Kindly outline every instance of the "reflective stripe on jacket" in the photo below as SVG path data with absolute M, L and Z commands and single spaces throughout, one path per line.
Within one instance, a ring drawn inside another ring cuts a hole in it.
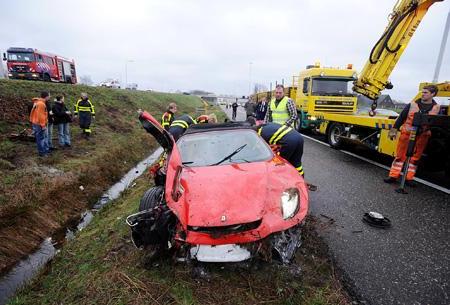
M 168 130 L 168 129 L 172 123 L 174 119 L 173 113 L 169 111 L 167 111 L 162 115 L 161 124 L 164 129 Z
M 183 115 L 181 116 L 175 120 L 174 120 L 170 126 L 170 127 L 174 127 L 177 126 L 186 129 L 192 124 L 196 124 L 196 122 L 191 116 L 187 115 Z
M 289 121 L 290 115 L 290 114 L 287 108 L 287 105 L 289 98 L 285 96 L 278 104 L 278 108 L 275 102 L 275 98 L 271 100 L 270 107 L 272 115 L 272 122 L 281 124 L 285 124 L 288 119 Z
M 93 105 L 90 101 L 89 99 L 85 100 L 81 99 L 79 99 L 75 105 L 74 115 L 75 114 L 77 114 L 79 112 L 89 112 L 93 115 L 95 115 L 95 109 Z
M 270 137 L 267 141 L 269 143 L 268 144 L 272 145 L 276 144 L 287 134 L 294 129 L 285 125 L 283 125 L 277 129 Z M 262 131 L 264 127 L 265 126 L 261 126 L 258 130 L 258 135 L 262 136 Z

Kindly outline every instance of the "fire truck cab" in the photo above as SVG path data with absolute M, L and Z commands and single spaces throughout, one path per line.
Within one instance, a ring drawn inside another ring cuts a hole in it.
M 77 81 L 75 66 L 74 61 L 60 56 L 30 48 L 21 48 L 13 47 L 8 49 L 6 53 L 3 54 L 3 60 L 7 62 L 8 77 L 12 79 L 19 79 L 38 80 L 69 83 L 75 84 Z

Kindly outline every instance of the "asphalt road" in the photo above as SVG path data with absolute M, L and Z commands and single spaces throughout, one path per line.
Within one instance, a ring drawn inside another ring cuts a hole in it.
M 303 162 L 307 180 L 319 187 L 318 191 L 310 193 L 310 213 L 319 220 L 317 230 L 329 246 L 330 254 L 343 277 L 346 285 L 355 298 L 363 304 L 384 305 L 396 304 L 421 305 L 450 305 L 450 195 L 446 194 L 423 185 L 408 190 L 410 194 L 404 195 L 395 192 L 396 185 L 387 185 L 381 180 L 386 176 L 388 171 L 305 138 L 305 148 Z M 369 226 L 362 221 L 363 214 L 369 211 L 376 211 L 391 219 L 392 227 L 388 229 L 380 229 Z M 245 117 L 245 112 L 238 112 L 238 119 Z

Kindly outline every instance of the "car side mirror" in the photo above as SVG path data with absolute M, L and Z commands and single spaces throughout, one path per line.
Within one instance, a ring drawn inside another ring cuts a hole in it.
M 7 61 L 6 53 L 3 53 L 3 61 Z

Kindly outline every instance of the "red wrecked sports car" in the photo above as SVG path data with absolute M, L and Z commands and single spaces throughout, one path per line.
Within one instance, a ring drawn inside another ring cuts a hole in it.
M 170 249 L 179 260 L 195 260 L 203 262 L 239 262 L 254 258 L 261 258 L 265 260 L 277 259 L 284 263 L 290 263 L 301 243 L 300 234 L 300 226 L 308 212 L 308 194 L 304 180 L 288 162 L 275 154 L 266 143 L 251 127 L 241 123 L 207 124 L 192 125 L 179 140 L 175 143 L 171 135 L 147 112 L 142 112 L 139 118 L 145 129 L 152 134 L 164 149 L 167 156 L 163 165 L 158 171 L 155 178 L 155 186 L 147 191 L 142 198 L 138 213 L 127 216 L 127 224 L 131 227 L 133 243 L 139 248 L 145 248 L 154 253 Z

